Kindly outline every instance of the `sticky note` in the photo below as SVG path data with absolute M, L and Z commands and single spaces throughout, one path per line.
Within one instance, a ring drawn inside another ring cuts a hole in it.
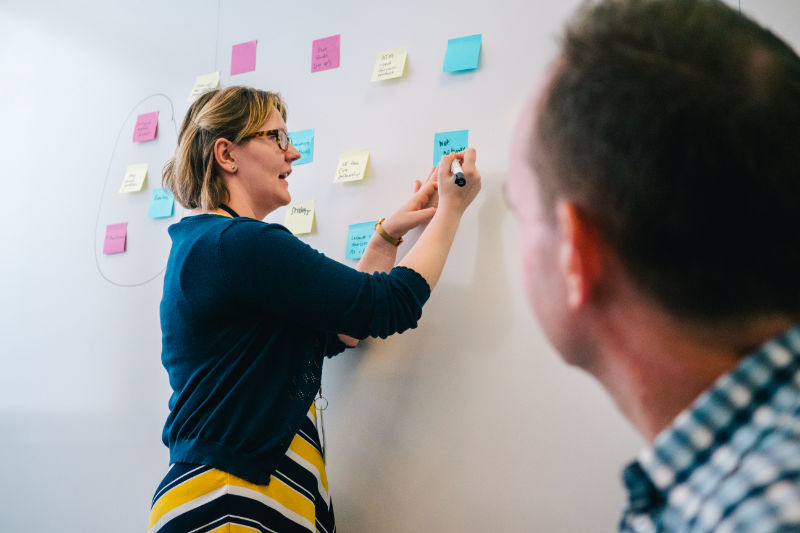
M 312 49 L 311 72 L 313 73 L 339 67 L 340 51 L 340 35 L 335 35 L 325 38 L 314 40 L 312 44 Z
M 473 70 L 478 67 L 479 55 L 480 53 L 482 34 L 473 35 L 454 39 L 449 39 L 443 67 L 443 72 L 451 72 Z
M 468 146 L 468 130 L 460 130 L 456 131 L 435 133 L 434 140 L 433 164 L 437 166 L 442 156 L 450 153 L 464 151 Z
M 300 152 L 301 156 L 298 160 L 294 161 L 293 165 L 305 164 L 313 161 L 314 145 L 314 129 L 308 129 L 289 133 L 291 144 Z
M 345 255 L 346 259 L 359 260 L 362 256 L 367 245 L 374 231 L 374 227 L 377 221 L 366 222 L 350 225 L 348 229 L 347 246 Z
M 403 47 L 381 52 L 377 55 L 376 61 L 371 80 L 371 82 L 403 77 L 407 58 L 407 47 Z
M 125 252 L 126 246 L 127 223 L 119 223 L 117 224 L 111 224 L 106 226 L 106 232 L 104 241 L 103 252 L 105 254 L 113 254 Z
M 152 111 L 154 112 L 138 115 L 134 129 L 133 142 L 141 142 L 153 140 L 157 136 L 158 119 L 159 111 Z
M 289 204 L 286 209 L 284 224 L 294 235 L 301 235 L 310 233 L 313 231 L 315 211 L 314 210 L 314 200 L 300 202 Z
M 218 72 L 211 73 L 197 76 L 195 83 L 188 98 L 188 102 L 194 102 L 199 96 L 208 91 L 220 88 L 220 73 Z
M 128 193 L 141 191 L 146 182 L 148 167 L 147 163 L 139 164 L 128 165 L 126 169 L 122 184 L 119 190 L 120 193 Z
M 334 183 L 362 180 L 364 178 L 369 156 L 369 149 L 347 150 L 339 153 L 339 160 L 334 179 Z
M 174 197 L 170 191 L 162 188 L 156 188 L 153 191 L 148 213 L 148 217 L 156 219 L 161 218 L 165 218 L 173 216 L 174 204 Z
M 232 47 L 231 74 L 232 75 L 253 71 L 255 70 L 256 62 L 256 57 L 257 39 L 243 43 L 237 44 Z

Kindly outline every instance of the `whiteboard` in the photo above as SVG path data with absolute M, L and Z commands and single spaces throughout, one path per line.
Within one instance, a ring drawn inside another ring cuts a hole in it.
M 371 341 L 326 362 L 322 387 L 331 404 L 325 413 L 331 491 L 340 531 L 614 531 L 625 498 L 618 472 L 643 444 L 597 384 L 585 374 L 564 365 L 544 340 L 523 296 L 515 221 L 502 200 L 512 125 L 556 48 L 556 35 L 577 2 L 501 1 L 468 5 L 413 1 L 403 3 L 218 1 L 73 2 L 5 0 L 0 6 L 0 68 L 11 79 L 2 85 L 0 143 L 4 153 L 0 277 L 5 305 L 0 308 L 0 467 L 1 531 L 144 531 L 153 492 L 167 466 L 168 452 L 159 439 L 170 391 L 161 363 L 158 309 L 167 250 L 165 227 L 179 218 L 157 222 L 142 215 L 146 197 L 119 197 L 120 169 L 144 157 L 151 161 L 147 187 L 158 186 L 159 169 L 168 155 L 195 76 L 220 70 L 223 85 L 244 84 L 281 92 L 289 105 L 289 131 L 315 129 L 314 162 L 296 167 L 288 182 L 295 201 L 315 200 L 317 230 L 303 240 L 343 263 L 347 225 L 387 216 L 431 166 L 434 133 L 468 128 L 484 179 L 484 190 L 463 221 L 445 271 L 417 329 L 383 341 Z M 798 45 L 800 6 L 791 0 L 746 0 L 742 5 Z M 441 72 L 447 39 L 482 33 L 479 69 L 457 75 Z M 370 165 L 363 183 L 333 184 L 339 150 L 370 148 Z M 407 76 L 399 81 L 369 82 L 378 52 L 408 46 Z M 309 67 L 312 40 L 341 34 L 341 67 L 312 74 Z M 97 254 L 102 226 L 129 218 L 129 250 L 119 258 Z M 128 142 L 132 116 L 159 109 L 159 140 L 145 147 Z M 232 45 L 258 39 L 256 71 L 230 76 Z M 412 233 L 400 250 L 401 256 L 417 237 Z M 282 223 L 283 208 L 267 218 Z

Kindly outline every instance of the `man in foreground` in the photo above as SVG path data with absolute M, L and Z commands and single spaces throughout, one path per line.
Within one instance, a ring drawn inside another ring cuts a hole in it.
M 800 57 L 776 36 L 717 0 L 609 0 L 586 5 L 567 26 L 560 52 L 520 120 L 513 145 L 509 201 L 520 222 L 526 291 L 546 336 L 566 361 L 594 375 L 649 444 L 623 474 L 630 498 L 621 521 L 620 531 L 800 531 L 800 86 Z

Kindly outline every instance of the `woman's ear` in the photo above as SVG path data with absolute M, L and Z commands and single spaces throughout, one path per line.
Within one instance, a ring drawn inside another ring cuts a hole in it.
M 573 203 L 561 201 L 556 206 L 556 216 L 559 229 L 559 267 L 564 278 L 567 295 L 567 304 L 571 310 L 576 310 L 588 304 L 600 283 L 604 274 L 603 247 L 598 230 L 592 223 L 590 218 Z
M 237 168 L 238 168 L 236 162 L 231 150 L 233 143 L 224 138 L 220 138 L 215 141 L 213 150 L 216 163 L 224 172 L 231 173 L 235 173 Z

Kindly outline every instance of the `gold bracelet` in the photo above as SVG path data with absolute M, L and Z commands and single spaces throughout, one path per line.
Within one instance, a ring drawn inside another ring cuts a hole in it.
M 399 244 L 403 242 L 403 237 L 396 238 L 388 234 L 384 228 L 383 229 L 382 223 L 385 219 L 385 217 L 379 220 L 375 225 L 374 228 L 386 241 L 395 246 L 399 246 Z

